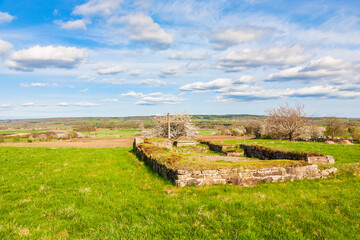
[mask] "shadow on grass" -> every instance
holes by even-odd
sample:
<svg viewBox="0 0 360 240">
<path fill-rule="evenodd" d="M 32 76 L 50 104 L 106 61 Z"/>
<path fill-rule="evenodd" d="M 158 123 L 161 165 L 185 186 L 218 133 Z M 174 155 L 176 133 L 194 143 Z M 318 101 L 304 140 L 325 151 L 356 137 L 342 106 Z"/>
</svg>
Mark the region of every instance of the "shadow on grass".
<svg viewBox="0 0 360 240">
<path fill-rule="evenodd" d="M 164 183 L 164 185 L 175 185 L 168 179 L 166 179 L 158 173 L 153 171 L 152 166 L 145 161 L 139 158 L 136 154 L 134 150 L 133 149 L 128 152 L 128 153 L 132 155 L 139 161 L 139 165 L 141 165 L 142 162 L 146 167 L 145 167 L 147 171 L 151 176 L 155 177 Z"/>
</svg>

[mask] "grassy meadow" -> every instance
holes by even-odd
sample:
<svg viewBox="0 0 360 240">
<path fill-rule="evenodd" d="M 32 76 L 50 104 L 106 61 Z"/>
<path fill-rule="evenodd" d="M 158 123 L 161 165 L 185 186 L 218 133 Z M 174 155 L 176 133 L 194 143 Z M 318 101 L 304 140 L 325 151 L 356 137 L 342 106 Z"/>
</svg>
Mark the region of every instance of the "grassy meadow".
<svg viewBox="0 0 360 240">
<path fill-rule="evenodd" d="M 318 151 L 335 156 L 337 166 L 340 170 L 338 176 L 327 179 L 261 184 L 257 187 L 247 188 L 227 185 L 177 188 L 168 181 L 160 177 L 147 166 L 139 162 L 132 152 L 130 147 L 120 148 L 88 149 L 66 148 L 28 148 L 0 147 L 0 239 L 196 239 L 360 239 L 360 166 L 359 145 L 347 146 L 339 146 L 314 144 Z M 298 147 L 313 151 L 311 143 L 292 143 L 262 140 L 261 144 Z"/>
</svg>

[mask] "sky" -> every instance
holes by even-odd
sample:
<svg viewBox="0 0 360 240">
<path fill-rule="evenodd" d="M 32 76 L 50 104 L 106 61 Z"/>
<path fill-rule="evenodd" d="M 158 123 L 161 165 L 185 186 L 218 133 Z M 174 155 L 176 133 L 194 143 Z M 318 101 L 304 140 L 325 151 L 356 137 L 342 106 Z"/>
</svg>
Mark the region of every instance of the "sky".
<svg viewBox="0 0 360 240">
<path fill-rule="evenodd" d="M 264 114 L 266 109 L 285 104 L 304 104 L 306 113 L 310 116 L 360 117 L 360 1 L 346 0 L 289 1 L 285 0 L 240 0 L 236 1 L 214 0 L 201 1 L 189 0 L 159 1 L 143 0 L 135 1 L 113 0 L 0 0 L 0 119 L 63 117 L 109 117 L 136 116 L 186 112 L 190 114 Z"/>
</svg>

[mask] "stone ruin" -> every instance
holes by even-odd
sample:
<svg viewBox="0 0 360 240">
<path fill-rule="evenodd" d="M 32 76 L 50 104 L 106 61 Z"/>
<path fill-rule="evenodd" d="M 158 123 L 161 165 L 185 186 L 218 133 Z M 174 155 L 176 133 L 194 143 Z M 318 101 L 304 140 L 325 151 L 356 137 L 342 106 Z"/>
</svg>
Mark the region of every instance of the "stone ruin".
<svg viewBox="0 0 360 240">
<path fill-rule="evenodd" d="M 300 159 L 292 159 L 294 160 L 298 160 L 298 163 L 288 166 L 284 166 L 253 168 L 245 168 L 241 167 L 235 168 L 227 168 L 205 169 L 200 170 L 188 168 L 184 169 L 178 169 L 170 167 L 160 162 L 157 157 L 146 153 L 143 149 L 142 143 L 145 142 L 141 139 L 135 138 L 133 146 L 135 152 L 138 157 L 145 162 L 156 172 L 165 178 L 171 180 L 176 186 L 183 187 L 189 185 L 194 185 L 199 186 L 203 185 L 226 184 L 232 184 L 242 186 L 254 186 L 261 182 L 276 182 L 288 180 L 314 179 L 327 178 L 337 174 L 337 168 L 328 168 L 324 170 L 320 170 L 318 165 L 313 164 L 314 162 L 335 164 L 332 156 L 316 156 L 316 158 Z M 250 150 L 245 150 L 245 155 L 250 154 L 250 158 L 256 155 L 258 156 L 265 153 L 256 150 L 256 148 L 249 147 Z M 286 152 L 280 157 L 289 157 Z M 217 151 L 222 152 L 223 148 L 218 147 Z M 263 161 L 272 161 L 270 160 L 260 160 Z"/>
</svg>

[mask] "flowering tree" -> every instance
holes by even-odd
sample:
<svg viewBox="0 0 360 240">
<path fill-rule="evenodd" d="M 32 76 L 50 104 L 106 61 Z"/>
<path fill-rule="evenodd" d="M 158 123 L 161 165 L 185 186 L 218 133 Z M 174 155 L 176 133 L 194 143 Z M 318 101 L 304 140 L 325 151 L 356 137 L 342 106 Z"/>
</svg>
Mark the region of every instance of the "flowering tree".
<svg viewBox="0 0 360 240">
<path fill-rule="evenodd" d="M 191 116 L 185 113 L 175 114 L 175 115 L 171 116 L 170 123 L 170 138 L 175 139 L 181 137 L 192 138 L 199 134 L 195 126 L 191 121 Z M 156 137 L 164 138 L 168 137 L 168 116 L 157 116 L 153 117 L 154 127 L 151 129 L 141 129 L 141 135 L 148 138 L 158 138 Z"/>
</svg>

